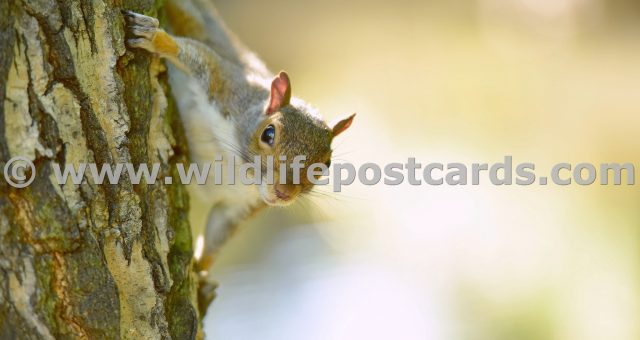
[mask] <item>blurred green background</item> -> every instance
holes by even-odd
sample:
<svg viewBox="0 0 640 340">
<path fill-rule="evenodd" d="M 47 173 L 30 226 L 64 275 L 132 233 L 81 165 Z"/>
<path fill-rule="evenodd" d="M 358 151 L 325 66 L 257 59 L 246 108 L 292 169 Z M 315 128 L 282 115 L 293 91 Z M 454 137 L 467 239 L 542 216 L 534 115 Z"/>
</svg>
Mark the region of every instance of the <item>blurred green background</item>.
<svg viewBox="0 0 640 340">
<path fill-rule="evenodd" d="M 640 339 L 640 197 L 635 186 L 490 186 L 485 179 L 483 186 L 349 186 L 341 193 L 316 194 L 288 209 L 273 209 L 242 228 L 224 250 L 212 275 L 221 283 L 204 327 L 212 339 Z M 639 166 L 640 96 L 640 3 L 636 0 L 604 0 L 312 1 L 217 0 L 217 6 L 231 29 L 275 71 L 286 69 L 292 78 L 293 94 L 311 102 L 329 120 L 357 111 L 355 125 L 335 142 L 337 162 L 402 162 L 414 156 L 421 162 L 500 163 L 505 155 L 513 155 L 515 162 L 534 162 L 542 175 L 558 162 L 632 162 Z"/>
</svg>

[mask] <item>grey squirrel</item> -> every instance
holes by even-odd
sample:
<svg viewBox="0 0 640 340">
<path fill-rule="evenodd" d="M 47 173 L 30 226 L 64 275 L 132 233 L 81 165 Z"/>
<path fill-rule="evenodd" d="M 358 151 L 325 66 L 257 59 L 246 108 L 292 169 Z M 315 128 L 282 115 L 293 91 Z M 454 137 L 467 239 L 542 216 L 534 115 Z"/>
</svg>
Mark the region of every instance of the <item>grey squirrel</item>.
<svg viewBox="0 0 640 340">
<path fill-rule="evenodd" d="M 266 206 L 282 206 L 290 204 L 300 195 L 310 191 L 314 185 L 306 179 L 306 168 L 300 171 L 301 184 L 293 184 L 290 163 L 298 155 L 306 156 L 306 164 L 321 163 L 329 164 L 332 154 L 331 144 L 333 139 L 347 129 L 353 121 L 355 113 L 330 126 L 314 114 L 312 109 L 300 99 L 292 97 L 290 77 L 284 71 L 272 77 L 262 62 L 236 39 L 223 23 L 212 4 L 205 1 L 195 0 L 183 2 L 170 0 L 167 4 L 167 16 L 174 35 L 161 30 L 158 19 L 128 11 L 123 11 L 127 27 L 127 45 L 131 48 L 143 49 L 169 61 L 169 80 L 185 129 L 192 162 L 200 164 L 214 161 L 214 157 L 219 156 L 226 162 L 235 156 L 249 162 L 253 156 L 273 156 L 275 160 L 285 155 L 287 164 L 286 184 L 269 184 L 264 179 L 260 185 L 207 185 L 201 188 L 202 196 L 212 206 L 204 237 L 204 248 L 196 266 L 200 272 L 206 273 L 220 248 L 238 224 Z M 280 178 L 279 169 L 274 167 L 274 178 Z"/>
</svg>

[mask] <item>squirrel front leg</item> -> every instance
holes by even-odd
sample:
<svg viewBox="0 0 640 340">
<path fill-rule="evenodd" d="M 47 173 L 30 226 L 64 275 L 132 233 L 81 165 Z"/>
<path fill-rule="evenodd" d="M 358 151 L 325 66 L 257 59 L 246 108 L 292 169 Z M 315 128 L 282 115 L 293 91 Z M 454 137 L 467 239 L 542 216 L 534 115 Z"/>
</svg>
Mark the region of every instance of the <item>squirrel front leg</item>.
<svg viewBox="0 0 640 340">
<path fill-rule="evenodd" d="M 202 252 L 199 256 L 197 267 L 199 271 L 207 271 L 212 265 L 219 250 L 236 230 L 240 222 L 262 210 L 266 206 L 261 202 L 248 205 L 243 205 L 233 206 L 222 204 L 218 204 L 212 207 L 209 214 L 204 236 L 204 243 Z"/>
<path fill-rule="evenodd" d="M 123 11 L 124 16 L 127 23 L 127 30 L 130 36 L 127 40 L 128 47 L 143 49 L 160 57 L 168 60 L 184 72 L 198 79 L 204 87 L 208 90 L 212 83 L 210 78 L 220 62 L 218 55 L 207 46 L 199 42 L 186 38 L 174 37 L 159 27 L 159 21 L 155 18 L 147 16 L 130 11 Z"/>
</svg>

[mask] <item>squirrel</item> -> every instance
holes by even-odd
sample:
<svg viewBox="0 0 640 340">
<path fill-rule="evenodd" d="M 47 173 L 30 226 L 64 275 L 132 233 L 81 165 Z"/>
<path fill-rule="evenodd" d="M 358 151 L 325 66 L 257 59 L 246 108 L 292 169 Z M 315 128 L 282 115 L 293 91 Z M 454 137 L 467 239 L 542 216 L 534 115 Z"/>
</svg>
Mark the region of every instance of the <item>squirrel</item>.
<svg viewBox="0 0 640 340">
<path fill-rule="evenodd" d="M 248 163 L 255 156 L 279 158 L 286 155 L 287 170 L 285 183 L 262 180 L 260 185 L 226 184 L 212 186 L 206 185 L 201 188 L 202 197 L 212 206 L 204 234 L 204 247 L 201 255 L 196 255 L 196 269 L 206 275 L 220 248 L 240 223 L 267 206 L 285 206 L 313 188 L 313 184 L 306 180 L 306 168 L 300 169 L 300 184 L 294 184 L 290 163 L 298 155 L 306 156 L 306 164 L 321 163 L 330 164 L 332 140 L 351 126 L 355 113 L 330 126 L 316 115 L 314 110 L 303 101 L 292 96 L 290 77 L 283 71 L 272 77 L 261 61 L 240 43 L 225 25 L 210 2 L 199 0 L 187 1 L 168 1 L 166 13 L 173 35 L 160 28 L 158 19 L 129 11 L 123 11 L 126 24 L 127 44 L 129 48 L 142 49 L 168 61 L 169 83 L 185 129 L 191 161 L 197 164 L 211 163 L 217 156 L 223 156 L 223 162 L 235 157 Z M 280 179 L 279 168 L 274 167 L 274 178 Z"/>
</svg>

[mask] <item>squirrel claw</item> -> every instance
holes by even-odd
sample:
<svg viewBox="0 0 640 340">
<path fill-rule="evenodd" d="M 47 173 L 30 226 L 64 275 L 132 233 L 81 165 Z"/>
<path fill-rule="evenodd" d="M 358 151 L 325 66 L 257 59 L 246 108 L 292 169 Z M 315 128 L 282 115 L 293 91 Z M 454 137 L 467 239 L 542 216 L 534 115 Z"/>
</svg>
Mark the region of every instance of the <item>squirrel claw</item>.
<svg viewBox="0 0 640 340">
<path fill-rule="evenodd" d="M 132 48 L 140 48 L 153 53 L 154 49 L 153 45 L 149 39 L 143 38 L 132 38 L 134 39 L 129 39 L 126 41 L 128 46 Z"/>
<path fill-rule="evenodd" d="M 217 282 L 208 278 L 207 273 L 199 272 L 198 298 L 198 306 L 201 317 L 205 315 L 209 305 L 215 299 L 216 295 L 216 290 L 218 286 Z"/>
<path fill-rule="evenodd" d="M 152 53 L 156 52 L 155 46 L 152 42 L 158 30 L 159 23 L 157 19 L 130 11 L 124 10 L 122 12 L 127 23 L 127 27 L 126 28 L 128 35 L 132 37 L 126 41 L 128 46 L 132 48 L 138 48 L 146 50 Z"/>
<path fill-rule="evenodd" d="M 140 26 L 159 28 L 159 21 L 155 18 L 144 15 L 127 10 L 123 10 L 122 12 L 126 21 Z"/>
</svg>

